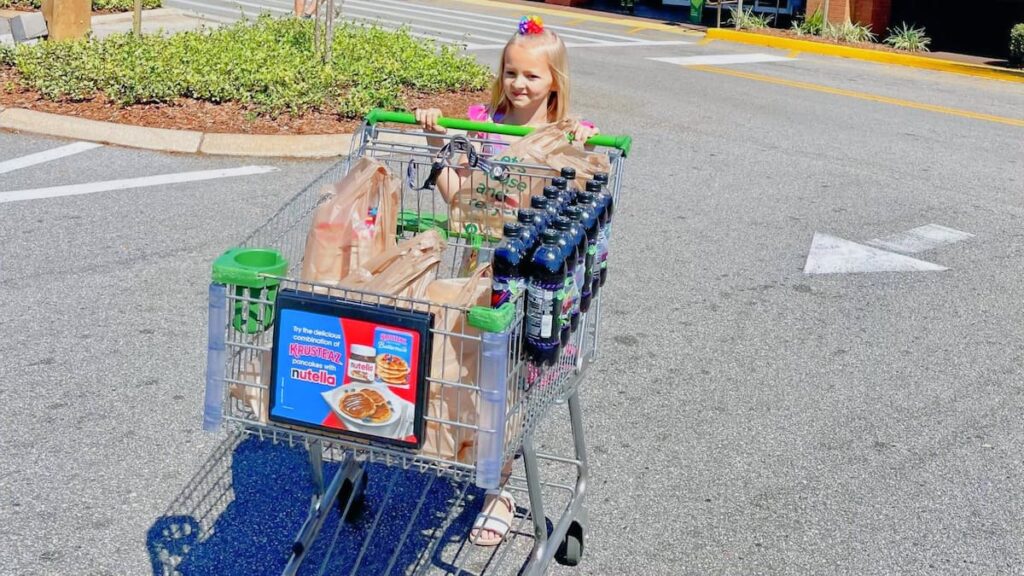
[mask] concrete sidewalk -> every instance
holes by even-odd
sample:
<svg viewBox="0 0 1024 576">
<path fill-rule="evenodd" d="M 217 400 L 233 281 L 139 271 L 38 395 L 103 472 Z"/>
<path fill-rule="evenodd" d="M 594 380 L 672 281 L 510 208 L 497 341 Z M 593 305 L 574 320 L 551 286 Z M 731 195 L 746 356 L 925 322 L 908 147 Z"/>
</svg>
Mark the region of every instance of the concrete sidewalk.
<svg viewBox="0 0 1024 576">
<path fill-rule="evenodd" d="M 184 31 L 218 27 L 225 22 L 214 17 L 172 8 L 159 8 L 161 9 L 145 10 L 142 15 L 142 29 L 144 33 L 165 33 L 170 34 Z M 114 34 L 132 31 L 133 12 L 93 15 L 91 19 L 92 34 L 99 39 Z M 8 20 L 25 13 L 13 10 L 0 10 L 0 45 L 14 45 Z"/>
<path fill-rule="evenodd" d="M 161 8 L 144 11 L 142 15 L 142 27 L 143 33 L 156 33 L 160 32 L 168 34 L 205 28 L 213 28 L 221 26 L 223 22 L 209 16 L 172 8 Z M 117 33 L 130 32 L 132 28 L 133 16 L 131 12 L 114 14 L 94 15 L 91 20 L 93 36 L 101 38 Z"/>
</svg>

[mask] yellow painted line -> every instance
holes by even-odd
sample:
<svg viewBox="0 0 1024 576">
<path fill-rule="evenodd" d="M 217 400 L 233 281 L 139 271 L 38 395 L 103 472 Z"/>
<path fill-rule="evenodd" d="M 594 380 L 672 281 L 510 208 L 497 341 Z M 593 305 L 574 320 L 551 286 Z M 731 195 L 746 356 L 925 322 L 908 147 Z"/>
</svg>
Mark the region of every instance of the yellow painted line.
<svg viewBox="0 0 1024 576">
<path fill-rule="evenodd" d="M 584 22 L 587 20 L 579 18 L 575 18 L 575 19 L 569 21 L 564 24 L 567 26 L 575 26 Z"/>
<path fill-rule="evenodd" d="M 791 50 L 787 53 L 786 57 L 791 58 L 797 58 L 800 53 L 799 51 L 795 50 Z"/>
<path fill-rule="evenodd" d="M 717 67 L 700 65 L 687 67 L 696 70 L 806 90 L 864 100 L 965 118 L 998 123 L 1018 127 L 1024 127 L 1024 119 L 1005 117 L 974 112 L 966 110 L 922 103 L 867 93 L 837 88 L 811 83 L 790 80 L 764 75 Z"/>
<path fill-rule="evenodd" d="M 635 27 L 627 31 L 626 33 L 632 35 L 637 33 L 638 32 L 646 30 L 647 28 L 640 26 L 639 27 Z"/>
<path fill-rule="evenodd" d="M 1024 70 L 1020 71 L 912 55 L 894 52 L 859 48 L 737 31 L 729 29 L 713 29 L 707 30 L 707 38 L 803 52 L 829 56 L 855 59 L 879 63 L 904 66 L 1014 82 L 1024 82 Z"/>
<path fill-rule="evenodd" d="M 538 6 L 531 6 L 511 5 L 507 3 L 494 0 L 454 0 L 454 1 L 472 5 L 505 10 L 514 10 L 519 9 L 522 13 L 539 14 L 564 17 L 574 16 L 580 21 L 601 23 L 627 27 L 634 27 L 646 30 L 654 30 L 688 36 L 703 36 L 702 33 L 654 22 L 646 22 L 639 20 L 601 16 L 589 14 L 578 13 L 568 10 L 560 10 Z"/>
<path fill-rule="evenodd" d="M 697 42 L 697 45 L 703 46 L 711 43 L 715 40 L 712 38 L 706 37 Z"/>
</svg>

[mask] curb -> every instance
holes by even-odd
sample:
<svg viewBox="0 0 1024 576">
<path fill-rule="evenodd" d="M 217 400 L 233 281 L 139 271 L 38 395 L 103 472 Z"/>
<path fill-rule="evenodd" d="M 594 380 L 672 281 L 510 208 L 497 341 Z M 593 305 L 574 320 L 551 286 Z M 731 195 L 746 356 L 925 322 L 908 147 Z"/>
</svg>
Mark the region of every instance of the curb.
<svg viewBox="0 0 1024 576">
<path fill-rule="evenodd" d="M 785 50 L 792 50 L 829 56 L 854 59 L 885 64 L 897 65 L 1013 82 L 1024 82 L 1024 70 L 1020 71 L 912 55 L 844 46 L 751 33 L 719 28 L 707 29 L 706 37 L 710 40 L 718 40 L 763 46 Z"/>
<path fill-rule="evenodd" d="M 316 159 L 343 156 L 349 153 L 352 134 L 322 135 L 268 135 L 205 133 L 194 131 L 144 127 L 92 120 L 24 109 L 0 107 L 0 130 L 22 132 L 150 150 L 190 154 L 300 158 Z"/>
</svg>

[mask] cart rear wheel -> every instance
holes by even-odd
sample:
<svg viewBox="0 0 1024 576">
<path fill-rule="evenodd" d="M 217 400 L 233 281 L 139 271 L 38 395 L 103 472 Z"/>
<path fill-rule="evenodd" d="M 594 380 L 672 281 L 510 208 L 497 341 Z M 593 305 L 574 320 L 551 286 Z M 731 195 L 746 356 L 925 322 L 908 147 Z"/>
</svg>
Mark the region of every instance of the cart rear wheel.
<svg viewBox="0 0 1024 576">
<path fill-rule="evenodd" d="M 573 521 L 569 527 L 565 537 L 555 555 L 555 560 L 560 564 L 568 566 L 574 566 L 578 565 L 582 558 L 584 545 L 584 528 L 579 522 Z"/>
<path fill-rule="evenodd" d="M 365 505 L 365 490 L 368 479 L 366 472 L 361 466 L 350 466 L 346 472 L 346 476 L 339 491 L 337 501 L 340 513 L 344 515 L 343 520 L 352 524 L 357 520 Z"/>
</svg>

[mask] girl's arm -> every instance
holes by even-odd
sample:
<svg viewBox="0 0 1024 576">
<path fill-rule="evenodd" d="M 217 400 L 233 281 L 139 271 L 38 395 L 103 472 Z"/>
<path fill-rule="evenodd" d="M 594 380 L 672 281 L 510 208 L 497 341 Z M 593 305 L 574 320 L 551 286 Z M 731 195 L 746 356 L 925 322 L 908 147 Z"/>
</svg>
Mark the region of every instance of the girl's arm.
<svg viewBox="0 0 1024 576">
<path fill-rule="evenodd" d="M 446 203 L 451 203 L 455 195 L 462 186 L 464 178 L 468 177 L 470 171 L 445 167 L 438 176 L 436 183 L 437 187 Z M 447 130 L 438 124 L 441 114 L 440 109 L 416 109 L 415 114 L 417 122 L 421 125 L 425 132 L 431 132 L 439 134 L 446 134 Z M 446 144 L 445 139 L 427 136 L 428 145 L 434 148 L 440 148 Z M 463 163 L 464 159 L 460 157 L 458 164 Z"/>
</svg>

